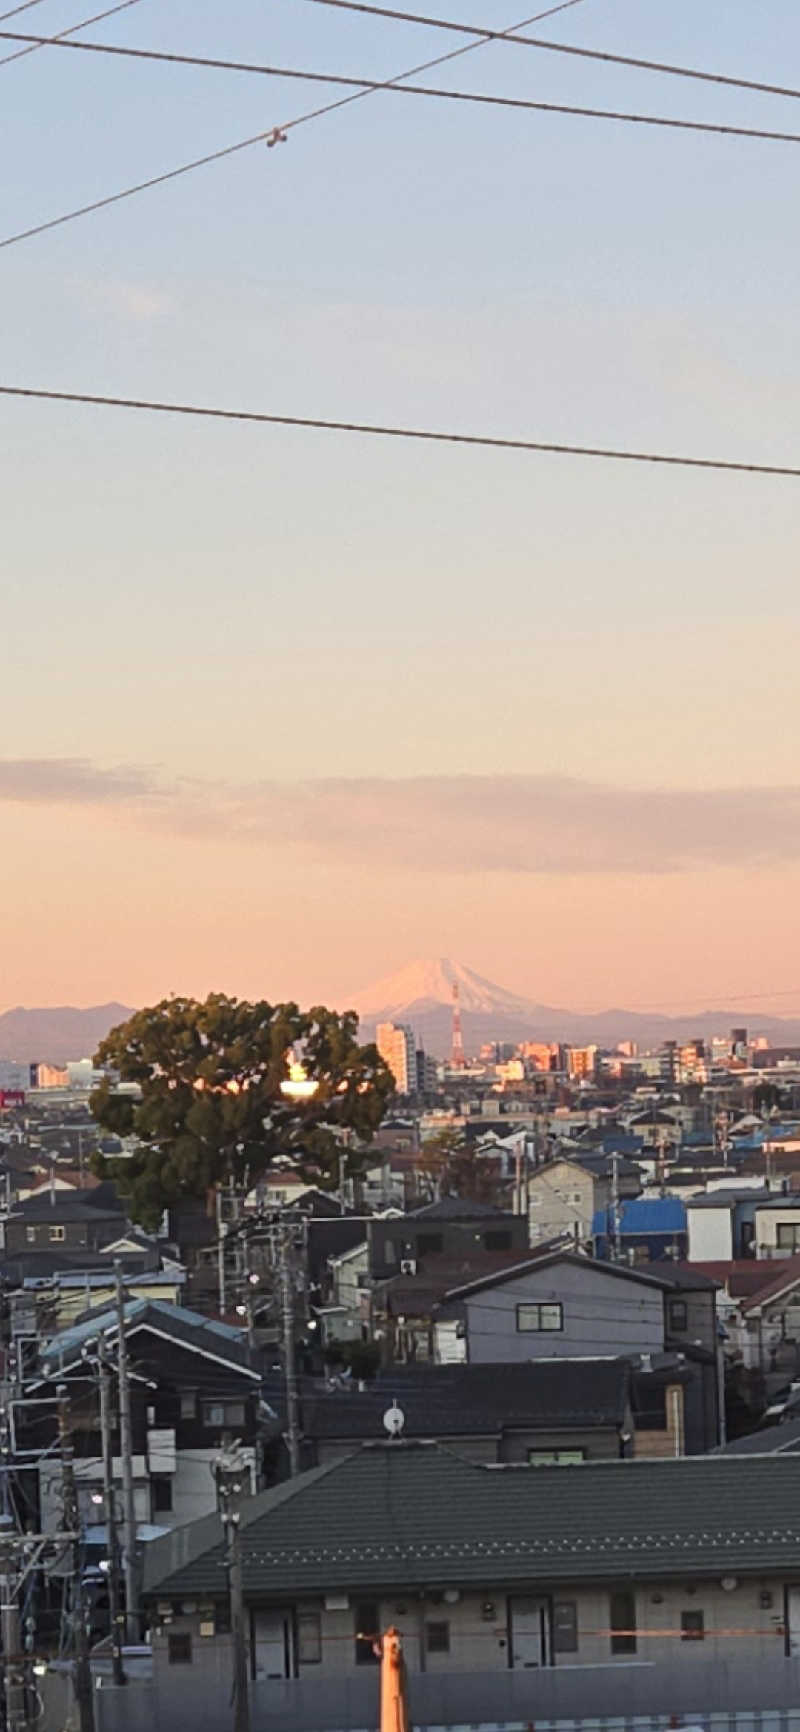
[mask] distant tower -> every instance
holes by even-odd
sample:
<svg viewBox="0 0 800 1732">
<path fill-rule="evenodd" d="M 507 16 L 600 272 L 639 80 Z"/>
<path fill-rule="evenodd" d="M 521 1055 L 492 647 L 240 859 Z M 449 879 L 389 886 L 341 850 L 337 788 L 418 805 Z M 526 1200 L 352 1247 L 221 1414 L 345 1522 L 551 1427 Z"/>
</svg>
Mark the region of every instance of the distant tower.
<svg viewBox="0 0 800 1732">
<path fill-rule="evenodd" d="M 453 1069 L 465 1069 L 465 1060 L 461 1022 L 458 981 L 454 980 L 452 988 L 453 1003 L 452 1018 L 452 1032 L 451 1065 Z"/>
</svg>

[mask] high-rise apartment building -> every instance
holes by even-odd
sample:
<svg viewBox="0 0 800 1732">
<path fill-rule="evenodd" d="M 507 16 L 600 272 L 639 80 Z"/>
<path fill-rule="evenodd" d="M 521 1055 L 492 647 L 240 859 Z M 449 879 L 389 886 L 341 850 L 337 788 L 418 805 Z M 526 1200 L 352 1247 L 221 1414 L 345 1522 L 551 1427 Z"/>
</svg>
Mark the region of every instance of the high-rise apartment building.
<svg viewBox="0 0 800 1732">
<path fill-rule="evenodd" d="M 399 1094 L 414 1094 L 417 1088 L 417 1069 L 415 1041 L 413 1031 L 409 1025 L 397 1025 L 390 1022 L 377 1024 L 376 1041 L 379 1053 L 392 1072 Z"/>
</svg>

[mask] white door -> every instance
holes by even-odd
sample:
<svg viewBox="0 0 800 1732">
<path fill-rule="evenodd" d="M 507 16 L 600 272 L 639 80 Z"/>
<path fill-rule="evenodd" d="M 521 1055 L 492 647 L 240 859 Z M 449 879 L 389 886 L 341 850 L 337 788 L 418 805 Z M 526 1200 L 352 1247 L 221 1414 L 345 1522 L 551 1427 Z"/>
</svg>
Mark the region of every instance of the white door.
<svg viewBox="0 0 800 1732">
<path fill-rule="evenodd" d="M 289 1623 L 287 1614 L 280 1611 L 255 1610 L 253 1614 L 253 1632 L 255 1677 L 256 1681 L 281 1680 L 289 1676 Z"/>
<path fill-rule="evenodd" d="M 537 1668 L 548 1664 L 548 1604 L 543 1598 L 513 1598 L 511 1609 L 511 1643 L 512 1665 L 519 1668 Z"/>
</svg>

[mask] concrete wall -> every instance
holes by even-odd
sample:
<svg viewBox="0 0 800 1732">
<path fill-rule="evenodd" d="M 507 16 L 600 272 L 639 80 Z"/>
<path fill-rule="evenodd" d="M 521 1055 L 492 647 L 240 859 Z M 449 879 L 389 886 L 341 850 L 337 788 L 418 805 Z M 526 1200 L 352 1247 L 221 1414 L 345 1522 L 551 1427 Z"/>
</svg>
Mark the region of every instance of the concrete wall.
<svg viewBox="0 0 800 1732">
<path fill-rule="evenodd" d="M 542 1723 L 548 1719 L 655 1714 L 665 1726 L 670 1713 L 695 1718 L 710 1711 L 793 1707 L 800 1699 L 800 1657 L 786 1658 L 782 1626 L 784 1599 L 781 1581 L 745 1581 L 726 1593 L 718 1580 L 694 1584 L 647 1584 L 636 1587 L 636 1654 L 612 1654 L 608 1589 L 558 1588 L 558 1601 L 575 1601 L 579 1647 L 544 1668 L 509 1668 L 508 1600 L 500 1591 L 466 1592 L 454 1606 L 439 1598 L 422 1603 L 399 1592 L 379 1601 L 378 1619 L 381 1629 L 393 1622 L 403 1633 L 414 1727 Z M 300 1678 L 251 1683 L 252 1732 L 348 1732 L 375 1727 L 378 1697 L 378 1666 L 354 1664 L 355 1606 L 326 1610 L 321 1599 L 297 1602 L 296 1612 L 317 1611 L 321 1617 L 322 1661 L 302 1667 Z M 230 1725 L 231 1650 L 229 1637 L 203 1639 L 196 1635 L 190 1664 L 165 1665 L 166 1636 L 155 1637 L 153 1685 L 130 1684 L 123 1693 L 104 1688 L 96 1694 L 98 1732 L 213 1732 Z M 450 1625 L 449 1653 L 426 1653 L 422 1671 L 420 1631 L 430 1619 Z M 681 1613 L 703 1611 L 704 1640 L 680 1640 Z M 191 1619 L 176 1617 L 172 1629 L 191 1627 Z M 57 1732 L 46 1719 L 40 1732 Z"/>
<path fill-rule="evenodd" d="M 664 1334 L 662 1291 L 603 1271 L 603 1266 L 588 1261 L 582 1266 L 558 1263 L 464 1297 L 469 1362 L 473 1363 L 527 1361 L 541 1358 L 587 1356 L 612 1356 L 662 1351 Z M 559 1331 L 520 1331 L 517 1327 L 517 1304 L 552 1300 L 563 1304 L 563 1328 Z"/>
</svg>

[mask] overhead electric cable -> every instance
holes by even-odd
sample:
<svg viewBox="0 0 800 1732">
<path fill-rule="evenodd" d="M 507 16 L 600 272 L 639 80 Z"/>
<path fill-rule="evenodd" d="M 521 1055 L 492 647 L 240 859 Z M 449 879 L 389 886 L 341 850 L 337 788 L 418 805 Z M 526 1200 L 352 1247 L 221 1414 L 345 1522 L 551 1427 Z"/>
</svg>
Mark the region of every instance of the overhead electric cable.
<svg viewBox="0 0 800 1732">
<path fill-rule="evenodd" d="M 0 39 L 24 41 L 78 51 L 195 67 L 228 70 L 277 78 L 356 88 L 360 94 L 388 89 L 391 93 L 520 110 L 605 120 L 678 130 L 783 143 L 800 143 L 800 133 L 795 133 L 584 106 L 418 85 L 388 83 L 384 81 L 257 63 L 236 61 L 103 43 L 63 41 L 58 38 L 38 37 L 0 30 Z M 288 131 L 288 125 L 276 130 Z M 125 0 L 127 5 L 137 0 Z"/>
<path fill-rule="evenodd" d="M 40 0 L 23 0 L 23 4 L 19 4 L 4 13 L 0 14 L 0 23 L 19 14 L 42 2 Z"/>
<path fill-rule="evenodd" d="M 87 393 L 5 385 L 0 384 L 0 396 L 107 407 L 220 420 L 298 428 L 471 447 L 573 456 L 706 470 L 800 478 L 800 466 L 699 457 L 489 435 L 463 433 L 216 407 Z"/>
<path fill-rule="evenodd" d="M 359 89 L 343 97 L 309 111 L 279 126 L 274 126 L 242 140 L 97 200 L 0 240 L 0 249 L 28 239 L 162 184 L 260 143 L 270 143 L 287 135 L 290 130 L 374 94 L 373 89 Z M 483 46 L 483 39 L 479 38 L 395 75 L 375 89 L 388 89 L 405 79 L 450 61 Z M 584 0 L 561 0 L 556 4 L 510 27 L 509 31 L 520 29 L 584 2 Z"/>
<path fill-rule="evenodd" d="M 406 23 L 469 35 L 486 42 L 500 40 L 571 56 L 730 87 L 800 99 L 800 89 L 669 63 L 521 35 L 518 31 L 496 31 L 491 28 L 369 4 L 364 0 L 309 0 L 315 4 L 329 6 Z"/>
<path fill-rule="evenodd" d="M 19 35 L 12 33 L 0 33 L 6 39 L 27 42 L 29 45 L 1 58 L 0 66 L 8 64 L 45 46 L 78 46 L 80 45 L 63 40 L 78 31 L 104 20 L 140 2 L 137 0 L 120 0 L 117 4 L 100 13 L 89 17 L 68 27 L 54 36 L 43 38 Z M 30 0 L 31 5 L 37 0 Z"/>
</svg>

